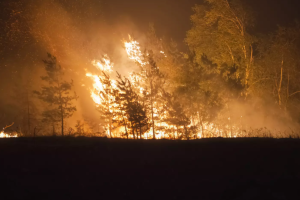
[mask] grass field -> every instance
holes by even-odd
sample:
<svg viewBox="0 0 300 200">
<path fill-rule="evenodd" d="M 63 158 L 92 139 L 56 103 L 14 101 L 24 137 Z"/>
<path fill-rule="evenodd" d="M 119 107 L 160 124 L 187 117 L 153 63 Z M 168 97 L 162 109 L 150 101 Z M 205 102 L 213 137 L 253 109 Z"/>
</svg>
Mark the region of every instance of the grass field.
<svg viewBox="0 0 300 200">
<path fill-rule="evenodd" d="M 300 140 L 294 139 L 263 139 L 253 138 L 226 139 L 220 138 L 189 141 L 175 141 L 159 140 L 155 141 L 110 139 L 100 138 L 68 138 L 54 137 L 52 138 L 16 138 L 0 140 L 0 167 L 1 173 L 0 177 L 1 185 L 0 199 L 136 199 L 224 199 L 265 199 L 300 199 Z"/>
</svg>

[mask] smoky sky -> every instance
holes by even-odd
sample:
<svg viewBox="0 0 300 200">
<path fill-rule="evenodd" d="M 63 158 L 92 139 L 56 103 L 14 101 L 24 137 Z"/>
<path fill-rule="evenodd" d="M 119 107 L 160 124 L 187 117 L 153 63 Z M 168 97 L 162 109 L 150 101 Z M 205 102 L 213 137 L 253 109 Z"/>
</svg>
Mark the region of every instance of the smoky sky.
<svg viewBox="0 0 300 200">
<path fill-rule="evenodd" d="M 153 0 L 149 1 L 133 0 L 129 0 L 125 1 L 121 0 L 103 0 L 103 11 L 105 19 L 109 23 L 117 23 L 121 19 L 128 18 L 138 27 L 143 31 L 146 31 L 149 23 L 154 23 L 157 30 L 158 35 L 172 38 L 179 43 L 181 47 L 187 30 L 191 29 L 190 17 L 192 14 L 192 8 L 195 4 L 199 4 L 203 3 L 203 0 Z M 298 0 L 244 0 L 243 2 L 251 8 L 254 11 L 255 19 L 256 17 L 254 31 L 260 33 L 267 33 L 276 30 L 277 25 L 285 26 L 289 25 L 300 18 L 299 7 L 300 9 L 300 4 Z"/>
</svg>

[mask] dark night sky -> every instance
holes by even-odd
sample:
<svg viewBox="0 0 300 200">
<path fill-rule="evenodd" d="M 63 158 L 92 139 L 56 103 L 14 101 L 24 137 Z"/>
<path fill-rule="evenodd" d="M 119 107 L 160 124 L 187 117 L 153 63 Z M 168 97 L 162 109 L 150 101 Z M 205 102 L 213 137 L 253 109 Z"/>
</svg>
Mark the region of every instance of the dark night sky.
<svg viewBox="0 0 300 200">
<path fill-rule="evenodd" d="M 191 27 L 190 20 L 190 16 L 192 13 L 192 8 L 195 4 L 204 2 L 201 0 L 151 0 L 147 1 L 137 0 L 104 0 L 104 5 L 103 9 L 106 19 L 110 23 L 117 23 L 117 21 L 123 18 L 128 18 L 139 28 L 143 31 L 147 29 L 149 22 L 154 23 L 157 29 L 159 35 L 163 36 L 171 37 L 177 41 L 182 42 L 185 36 L 187 30 Z M 300 18 L 300 4 L 299 0 L 244 0 L 244 2 L 251 6 L 256 16 L 256 31 L 266 33 L 275 30 L 277 24 L 281 25 L 285 25 L 289 24 L 295 20 Z"/>
</svg>

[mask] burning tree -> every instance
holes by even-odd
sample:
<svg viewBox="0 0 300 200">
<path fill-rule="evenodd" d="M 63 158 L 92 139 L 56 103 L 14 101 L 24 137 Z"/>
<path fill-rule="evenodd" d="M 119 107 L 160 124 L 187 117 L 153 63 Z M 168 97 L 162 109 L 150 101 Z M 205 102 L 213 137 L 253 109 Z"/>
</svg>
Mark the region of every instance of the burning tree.
<svg viewBox="0 0 300 200">
<path fill-rule="evenodd" d="M 133 89 L 131 82 L 126 78 L 123 79 L 119 73 L 118 75 L 118 81 L 119 94 L 117 98 L 116 98 L 119 106 L 119 110 L 121 110 L 122 118 L 123 122 L 125 122 L 125 118 L 126 118 L 129 123 L 129 128 L 130 128 L 133 135 L 134 140 L 135 138 L 135 133 L 137 133 L 137 137 L 138 139 L 138 134 L 140 135 L 140 139 L 142 138 L 142 134 L 148 130 L 148 120 L 146 114 L 146 112 L 143 106 L 139 100 L 139 96 Z M 126 123 L 124 123 L 126 131 L 127 137 L 128 139 L 128 134 L 127 130 Z M 125 116 L 124 115 L 125 112 Z"/>
<path fill-rule="evenodd" d="M 159 105 L 161 94 L 161 90 L 164 83 L 164 76 L 160 71 L 155 58 L 155 54 L 152 50 L 148 50 L 143 54 L 140 49 L 139 43 L 133 40 L 129 42 L 125 42 L 125 47 L 129 58 L 135 61 L 138 66 L 140 67 L 140 71 L 135 73 L 131 73 L 131 80 L 136 90 L 143 94 L 142 101 L 143 101 L 143 105 L 147 111 L 148 119 L 151 119 L 151 123 L 153 138 L 154 140 L 156 137 L 156 126 L 155 122 L 160 120 L 159 115 L 159 111 L 162 106 L 163 105 Z"/>
<path fill-rule="evenodd" d="M 91 91 L 91 96 L 96 104 L 97 109 L 100 113 L 100 117 L 104 122 L 104 128 L 108 130 L 108 135 L 112 138 L 112 131 L 117 127 L 116 124 L 118 120 L 114 119 L 117 117 L 116 98 L 118 91 L 116 84 L 116 81 L 111 79 L 109 75 L 113 67 L 113 63 L 111 63 L 109 58 L 105 55 L 101 61 L 93 61 L 92 64 L 100 71 L 100 75 L 96 75 L 89 73 L 85 75 L 89 77 L 94 80 L 93 88 Z"/>
<path fill-rule="evenodd" d="M 190 131 L 187 129 L 189 129 L 190 121 L 189 117 L 187 116 L 183 106 L 182 105 L 176 97 L 176 95 L 172 95 L 168 93 L 165 92 L 164 94 L 164 98 L 166 102 L 165 104 L 165 108 L 167 112 L 167 117 L 164 119 L 167 124 L 171 125 L 176 127 L 177 136 L 178 138 L 182 136 L 178 133 L 183 132 L 183 136 L 184 134 L 188 140 Z M 173 129 L 173 138 L 176 139 L 175 132 Z M 183 127 L 183 131 L 180 131 L 180 127 Z"/>
<path fill-rule="evenodd" d="M 76 106 L 72 106 L 72 101 L 77 99 L 78 97 L 74 91 L 74 95 L 70 95 L 73 85 L 73 81 L 68 82 L 64 80 L 63 74 L 63 69 L 58 63 L 55 57 L 48 53 L 48 60 L 44 60 L 45 68 L 47 76 L 43 76 L 40 78 L 48 84 L 42 87 L 41 91 L 35 91 L 35 93 L 38 97 L 38 98 L 47 103 L 51 108 L 46 110 L 42 113 L 46 120 L 52 122 L 53 130 L 54 132 L 54 124 L 57 122 L 61 122 L 61 133 L 64 137 L 64 119 L 71 117 L 76 110 Z"/>
<path fill-rule="evenodd" d="M 118 91 L 116 88 L 115 83 L 111 80 L 109 76 L 103 72 L 103 76 L 100 79 L 105 89 L 102 91 L 101 91 L 99 95 L 102 100 L 102 102 L 101 106 L 98 107 L 101 114 L 101 118 L 104 119 L 109 126 L 109 134 L 111 138 L 112 136 L 112 132 L 115 115 L 116 115 L 114 111 L 116 110 L 115 98 L 118 92 Z M 108 123 L 107 121 L 108 119 Z"/>
</svg>

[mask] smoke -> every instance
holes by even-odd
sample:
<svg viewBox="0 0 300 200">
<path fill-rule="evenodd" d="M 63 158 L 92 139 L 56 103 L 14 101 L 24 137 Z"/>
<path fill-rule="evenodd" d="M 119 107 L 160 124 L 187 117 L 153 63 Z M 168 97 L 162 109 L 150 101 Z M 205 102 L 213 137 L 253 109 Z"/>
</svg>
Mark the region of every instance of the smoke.
<svg viewBox="0 0 300 200">
<path fill-rule="evenodd" d="M 123 75 L 127 76 L 129 72 L 137 69 L 136 65 L 128 59 L 123 46 L 123 40 L 128 38 L 128 34 L 141 35 L 137 27 L 133 24 L 129 18 L 125 17 L 113 23 L 108 23 L 102 14 L 103 5 L 95 0 L 74 1 L 62 0 L 45 0 L 41 1 L 29 0 L 27 1 L 18 1 L 14 2 L 13 7 L 17 13 L 10 23 L 10 35 L 13 36 L 12 41 L 19 47 L 26 42 L 26 46 L 21 49 L 19 57 L 23 59 L 18 62 L 15 58 L 10 61 L 5 60 L 12 66 L 24 66 L 16 70 L 23 77 L 24 71 L 31 72 L 30 76 L 24 77 L 19 82 L 25 81 L 30 78 L 32 85 L 32 90 L 38 90 L 42 84 L 40 77 L 44 73 L 42 59 L 46 58 L 48 52 L 55 56 L 65 71 L 65 79 L 74 81 L 74 89 L 79 97 L 76 103 L 77 111 L 68 121 L 68 125 L 74 127 L 77 120 L 91 119 L 98 122 L 100 121 L 98 112 L 90 96 L 90 91 L 92 84 L 91 80 L 85 76 L 86 72 L 91 72 L 100 73 L 92 64 L 92 60 L 99 60 L 106 54 L 114 64 L 113 70 L 118 72 Z M 19 28 L 12 29 L 12 23 Z M 43 110 L 43 105 L 39 105 L 40 109 Z"/>
<path fill-rule="evenodd" d="M 142 44 L 145 43 L 146 36 L 127 16 L 115 17 L 114 20 L 107 20 L 103 14 L 104 6 L 96 0 L 76 0 L 72 1 L 64 0 L 45 0 L 41 1 L 31 0 L 24 1 L 18 0 L 14 2 L 14 10 L 13 15 L 10 15 L 9 25 L 9 30 L 10 46 L 14 46 L 11 51 L 7 50 L 3 55 L 5 61 L 1 61 L 2 65 L 8 67 L 3 70 L 3 74 L 9 70 L 14 73 L 3 77 L 1 81 L 5 82 L 5 89 L 1 88 L 1 93 L 7 93 L 10 97 L 13 92 L 14 82 L 24 83 L 29 81 L 31 86 L 29 90 L 38 90 L 42 84 L 40 77 L 44 72 L 42 60 L 46 58 L 47 52 L 53 54 L 64 68 L 66 80 L 74 80 L 74 89 L 79 97 L 76 103 L 77 110 L 71 118 L 67 120 L 68 126 L 74 127 L 77 120 L 81 120 L 92 121 L 98 125 L 101 121 L 99 118 L 99 114 L 90 95 L 90 90 L 92 86 L 92 81 L 86 76 L 86 72 L 90 72 L 94 74 L 100 73 L 92 64 L 92 60 L 101 60 L 104 55 L 107 55 L 114 64 L 113 72 L 110 76 L 115 77 L 115 70 L 124 76 L 128 76 L 130 72 L 138 69 L 133 61 L 129 60 L 123 45 L 123 40 L 128 38 L 128 33 Z M 235 124 L 247 128 L 259 129 L 265 127 L 272 131 L 283 131 L 298 128 L 298 124 L 294 122 L 288 114 L 282 115 L 282 110 L 276 108 L 275 104 L 271 102 L 265 105 L 264 100 L 258 98 L 251 101 L 251 104 L 234 101 L 223 110 L 226 112 L 226 118 L 231 117 Z M 2 108 L 0 114 L 1 122 L 7 119 L 4 123 L 8 124 L 16 118 L 18 112 L 9 107 Z M 32 98 L 36 106 L 42 111 L 45 105 L 36 99 Z M 6 105 L 10 98 L 5 99 L 1 98 L 0 104 Z M 22 84 L 16 87 L 21 88 Z M 2 114 L 9 113 L 9 115 Z"/>
<path fill-rule="evenodd" d="M 289 114 L 278 107 L 276 104 L 269 101 L 268 103 L 260 98 L 252 98 L 251 101 L 246 102 L 232 101 L 229 106 L 225 109 L 228 111 L 227 116 L 231 117 L 234 122 L 236 126 L 240 126 L 244 130 L 253 130 L 264 129 L 272 134 L 273 137 L 279 137 L 283 135 L 276 135 L 279 134 L 296 132 L 299 127 L 299 124 L 293 120 Z"/>
</svg>

